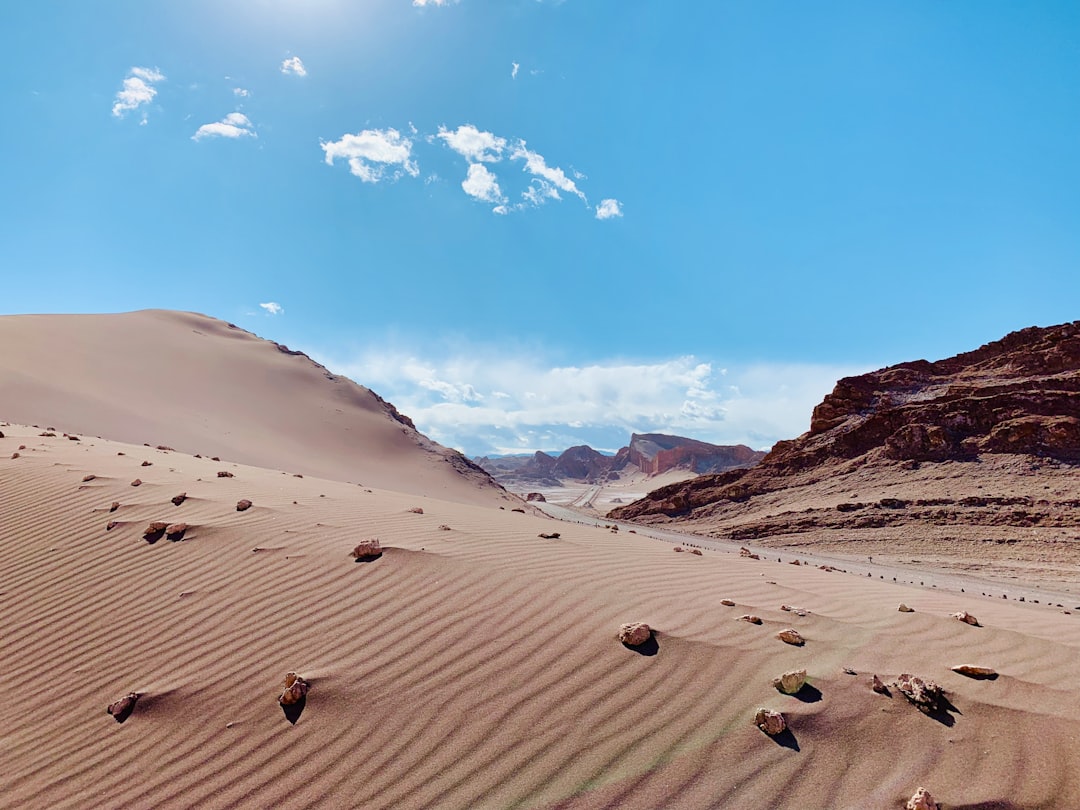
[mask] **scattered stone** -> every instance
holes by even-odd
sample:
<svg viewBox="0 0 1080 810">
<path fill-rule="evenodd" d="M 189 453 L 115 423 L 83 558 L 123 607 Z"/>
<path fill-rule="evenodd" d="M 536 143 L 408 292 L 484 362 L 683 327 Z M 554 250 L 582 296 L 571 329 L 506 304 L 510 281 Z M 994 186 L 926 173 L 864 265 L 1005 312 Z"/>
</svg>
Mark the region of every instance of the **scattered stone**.
<svg viewBox="0 0 1080 810">
<path fill-rule="evenodd" d="M 285 676 L 284 685 L 285 687 L 278 699 L 279 704 L 283 706 L 290 706 L 298 703 L 305 699 L 309 689 L 309 683 L 295 672 L 290 672 Z"/>
<path fill-rule="evenodd" d="M 629 646 L 639 646 L 649 641 L 652 637 L 652 630 L 648 624 L 640 622 L 634 622 L 621 625 L 617 637 L 620 642 Z"/>
<path fill-rule="evenodd" d="M 952 671 L 965 676 L 977 679 L 995 679 L 999 674 L 993 669 L 988 667 L 964 664 L 951 667 Z"/>
<path fill-rule="evenodd" d="M 876 674 L 872 675 L 871 684 L 872 691 L 879 694 L 888 695 L 889 691 L 887 687 Z"/>
<path fill-rule="evenodd" d="M 150 523 L 144 531 L 143 533 L 144 537 L 150 537 L 155 535 L 159 536 L 165 532 L 169 525 L 166 521 L 156 521 Z"/>
<path fill-rule="evenodd" d="M 690 553 L 697 556 L 703 556 L 703 552 L 699 549 L 694 548 L 690 550 Z"/>
<path fill-rule="evenodd" d="M 187 498 L 186 492 L 182 492 L 172 498 L 171 501 L 175 506 L 180 506 Z"/>
<path fill-rule="evenodd" d="M 138 487 L 139 486 L 143 483 L 140 479 L 137 478 L 132 481 L 130 485 L 134 487 Z"/>
<path fill-rule="evenodd" d="M 793 695 L 800 691 L 806 683 L 807 673 L 806 669 L 801 669 L 787 672 L 772 681 L 772 685 L 781 692 L 785 694 Z"/>
<path fill-rule="evenodd" d="M 215 456 L 210 458 L 214 461 L 216 462 L 220 462 L 221 461 L 220 457 Z"/>
<path fill-rule="evenodd" d="M 439 529 L 437 530 L 447 531 L 451 531 L 451 527 L 445 524 L 440 524 L 437 528 Z"/>
<path fill-rule="evenodd" d="M 110 531 L 118 525 L 118 521 L 109 521 L 106 526 L 106 531 Z"/>
<path fill-rule="evenodd" d="M 759 708 L 756 713 L 754 721 L 756 726 L 765 733 L 770 736 L 775 736 L 781 734 L 786 730 L 787 726 L 785 719 L 782 713 L 763 708 Z"/>
<path fill-rule="evenodd" d="M 791 612 L 798 616 L 804 616 L 808 615 L 810 611 L 803 608 L 795 607 L 787 605 L 781 605 L 780 609 L 787 612 Z"/>
<path fill-rule="evenodd" d="M 253 504 L 249 499 L 242 499 L 237 502 L 236 507 L 236 511 L 241 512 L 250 509 Z"/>
<path fill-rule="evenodd" d="M 914 612 L 914 609 L 908 606 L 904 603 L 899 603 L 897 610 L 905 613 Z"/>
<path fill-rule="evenodd" d="M 680 546 L 676 546 L 672 548 L 674 552 L 683 552 L 686 550 Z"/>
<path fill-rule="evenodd" d="M 959 612 L 952 614 L 953 618 L 973 626 L 981 626 L 976 617 L 966 611 L 959 611 Z"/>
<path fill-rule="evenodd" d="M 940 810 L 940 806 L 934 799 L 931 793 L 923 787 L 919 787 L 915 793 L 908 801 L 906 806 L 906 810 Z"/>
<path fill-rule="evenodd" d="M 11 459 L 17 459 L 21 456 L 19 452 L 13 452 L 11 456 Z"/>
<path fill-rule="evenodd" d="M 722 599 L 720 604 L 724 606 L 735 606 L 736 603 L 732 600 L 728 599 Z"/>
<path fill-rule="evenodd" d="M 152 466 L 152 462 L 150 462 L 146 460 L 144 460 L 141 464 L 140 466 L 145 467 L 147 467 Z"/>
<path fill-rule="evenodd" d="M 537 536 L 543 539 L 559 539 L 562 535 L 558 532 L 553 532 L 551 533 L 541 533 Z"/>
<path fill-rule="evenodd" d="M 189 527 L 188 524 L 181 522 L 182 523 L 170 524 L 165 529 L 165 534 L 168 539 L 175 542 L 183 539 L 183 537 Z"/>
<path fill-rule="evenodd" d="M 357 561 L 377 559 L 382 553 L 381 544 L 378 538 L 367 538 L 359 542 L 352 551 L 352 555 Z"/>
<path fill-rule="evenodd" d="M 299 478 L 303 478 L 304 476 L 301 474 L 293 474 L 293 477 Z"/>
<path fill-rule="evenodd" d="M 156 446 L 157 451 L 158 450 L 165 451 L 172 451 L 175 449 L 174 448 L 167 446 L 163 445 L 160 445 Z"/>
<path fill-rule="evenodd" d="M 87 474 L 89 475 L 84 476 L 82 480 L 82 482 L 89 482 L 96 479 L 96 475 L 92 474 Z"/>
<path fill-rule="evenodd" d="M 753 553 L 749 549 L 744 547 L 740 547 L 740 556 L 746 558 L 758 560 L 760 559 L 760 555 Z"/>
<path fill-rule="evenodd" d="M 745 614 L 740 616 L 738 620 L 747 622 L 752 624 L 759 625 L 763 624 L 761 618 L 755 615 L 751 614 Z"/>
<path fill-rule="evenodd" d="M 797 646 L 801 646 L 805 643 L 805 639 L 794 628 L 787 628 L 777 633 L 777 638 L 789 644 Z"/>
<path fill-rule="evenodd" d="M 120 503 L 118 502 L 112 502 L 112 503 L 109 509 L 109 513 L 114 512 L 120 507 Z"/>
<path fill-rule="evenodd" d="M 416 506 L 418 507 L 413 507 L 408 510 L 408 512 L 418 514 L 424 514 L 424 511 L 422 507 Z"/>
<path fill-rule="evenodd" d="M 131 715 L 140 696 L 138 693 L 132 692 L 111 704 L 107 708 L 107 713 L 112 716 L 119 723 L 123 723 Z"/>
<path fill-rule="evenodd" d="M 512 508 L 511 511 L 513 512 L 525 514 L 525 510 L 522 508 Z M 411 510 L 414 511 L 416 510 Z"/>
<path fill-rule="evenodd" d="M 859 674 L 855 670 L 849 667 L 843 667 L 842 670 L 844 674 L 851 675 L 853 676 Z"/>
<path fill-rule="evenodd" d="M 234 477 L 233 473 L 229 471 L 217 471 L 217 478 L 230 478 Z"/>
<path fill-rule="evenodd" d="M 946 708 L 946 701 L 942 687 L 934 682 L 920 677 L 904 673 L 897 678 L 895 685 L 913 705 L 926 714 L 941 712 Z"/>
<path fill-rule="evenodd" d="M 75 435 L 69 435 L 65 434 L 69 440 L 74 441 L 81 441 L 79 437 Z"/>
</svg>

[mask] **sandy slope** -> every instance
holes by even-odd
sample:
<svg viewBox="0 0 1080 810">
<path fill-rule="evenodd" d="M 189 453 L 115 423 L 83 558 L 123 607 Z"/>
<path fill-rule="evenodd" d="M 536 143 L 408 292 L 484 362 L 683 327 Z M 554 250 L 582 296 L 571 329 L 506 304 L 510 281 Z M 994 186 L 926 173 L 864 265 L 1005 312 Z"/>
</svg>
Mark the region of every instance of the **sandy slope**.
<svg viewBox="0 0 1080 810">
<path fill-rule="evenodd" d="M 38 437 L 35 428 L 0 427 L 0 600 L 6 619 L 0 647 L 10 712 L 0 736 L 0 797 L 12 807 L 719 808 L 899 808 L 920 783 L 951 808 L 1074 808 L 1080 806 L 1080 687 L 1076 680 L 1080 616 L 1031 605 L 915 589 L 869 579 L 709 552 L 697 557 L 635 534 L 562 524 L 509 510 L 425 498 L 99 440 Z M 897 694 L 881 697 L 868 689 L 868 672 L 890 679 L 906 670 L 943 683 L 956 710 L 944 723 L 924 716 Z M 311 680 L 311 693 L 299 722 L 291 726 L 275 701 L 283 674 L 293 668 Z M 659 630 L 657 655 L 641 656 L 613 640 L 620 621 L 645 620 Z M 750 724 L 758 705 L 784 710 L 794 733 L 779 745 Z M 799 699 L 772 690 L 769 679 L 796 665 L 808 668 L 812 687 Z M 145 523 L 160 519 L 192 524 L 182 542 L 142 540 Z M 377 534 L 388 548 L 380 560 L 358 565 L 347 554 L 358 538 Z M 144 695 L 122 726 L 105 714 L 106 705 L 131 689 Z M 958 662 L 990 665 L 1002 674 L 996 681 L 970 681 L 947 669 Z M 801 649 L 773 638 L 784 626 L 796 626 L 809 640 Z M 965 607 L 986 626 L 972 628 L 947 617 Z M 782 602 L 811 610 L 804 618 L 778 610 Z M 760 628 L 735 619 L 747 611 L 764 617 Z M 239 497 L 255 502 L 246 513 L 234 510 Z M 190 498 L 179 507 L 169 499 L 183 490 Z M 897 613 L 901 599 L 918 612 Z M 558 541 L 536 535 L 561 530 Z"/>
<path fill-rule="evenodd" d="M 304 356 L 285 353 L 275 344 L 208 316 L 173 311 L 151 310 L 109 315 L 25 315 L 0 317 L 0 418 L 137 443 L 144 442 L 260 466 L 415 493 L 438 494 L 449 499 L 479 503 L 512 502 L 499 487 L 457 453 L 437 445 L 394 416 L 395 411 L 367 389 L 328 371 Z"/>
</svg>

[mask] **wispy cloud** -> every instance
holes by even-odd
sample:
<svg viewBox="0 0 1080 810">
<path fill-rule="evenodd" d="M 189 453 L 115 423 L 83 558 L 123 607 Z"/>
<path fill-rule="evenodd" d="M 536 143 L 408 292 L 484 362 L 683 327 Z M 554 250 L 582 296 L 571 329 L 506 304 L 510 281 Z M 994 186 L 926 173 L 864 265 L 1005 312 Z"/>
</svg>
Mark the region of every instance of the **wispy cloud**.
<svg viewBox="0 0 1080 810">
<path fill-rule="evenodd" d="M 157 91 L 154 85 L 165 80 L 166 76 L 156 68 L 132 67 L 129 71 L 129 75 L 124 79 L 121 90 L 117 92 L 112 109 L 112 116 L 123 117 L 128 112 L 139 108 L 150 103 L 156 95 Z M 146 120 L 146 116 L 144 111 L 143 124 Z"/>
<path fill-rule="evenodd" d="M 280 69 L 283 74 L 290 74 L 300 76 L 307 76 L 307 69 L 299 56 L 284 59 L 280 65 Z"/>
<path fill-rule="evenodd" d="M 234 112 L 227 115 L 220 121 L 200 126 L 191 139 L 198 141 L 210 137 L 222 137 L 234 139 L 245 137 L 258 137 L 251 122 L 243 113 Z"/>
<path fill-rule="evenodd" d="M 693 355 L 646 362 L 608 360 L 579 365 L 553 365 L 538 357 L 522 357 L 520 351 L 473 347 L 452 356 L 438 357 L 416 352 L 371 352 L 350 360 L 318 358 L 329 366 L 374 389 L 415 420 L 419 428 L 437 440 L 471 454 L 559 450 L 582 442 L 607 451 L 619 448 L 633 432 L 666 432 L 723 444 L 744 443 L 756 448 L 769 448 L 777 439 L 792 438 L 808 429 L 811 410 L 841 377 L 867 370 L 819 365 L 762 365 L 725 369 Z"/>
<path fill-rule="evenodd" d="M 364 130 L 355 134 L 346 134 L 336 141 L 321 143 L 326 163 L 331 166 L 337 158 L 346 160 L 352 174 L 367 183 L 377 183 L 390 173 L 391 179 L 397 179 L 404 174 L 416 177 L 420 170 L 411 157 L 412 140 L 403 136 L 394 128 L 380 130 Z"/>
<path fill-rule="evenodd" d="M 244 88 L 237 87 L 233 89 L 233 94 L 238 97 L 245 98 L 249 96 L 250 92 Z"/>
<path fill-rule="evenodd" d="M 524 170 L 533 175 L 532 186 L 522 195 L 532 205 L 539 205 L 550 199 L 561 199 L 559 191 L 573 194 L 587 202 L 584 194 L 561 168 L 548 166 L 544 157 L 537 152 L 529 150 L 524 140 L 518 140 L 511 153 L 511 159 L 524 161 Z"/>
<path fill-rule="evenodd" d="M 516 79 L 518 75 L 520 67 L 520 64 L 516 62 L 512 62 L 511 78 Z"/>
<path fill-rule="evenodd" d="M 443 6 L 458 2 L 458 0 L 412 0 L 412 5 L 417 7 L 436 6 Z"/>
<path fill-rule="evenodd" d="M 622 206 L 618 200 L 611 198 L 602 200 L 596 208 L 596 218 L 602 220 L 619 217 L 623 217 Z"/>
<path fill-rule="evenodd" d="M 279 303 L 270 301 L 272 302 L 259 303 L 259 307 L 263 309 L 269 316 L 276 316 L 284 313 L 284 309 Z"/>
</svg>

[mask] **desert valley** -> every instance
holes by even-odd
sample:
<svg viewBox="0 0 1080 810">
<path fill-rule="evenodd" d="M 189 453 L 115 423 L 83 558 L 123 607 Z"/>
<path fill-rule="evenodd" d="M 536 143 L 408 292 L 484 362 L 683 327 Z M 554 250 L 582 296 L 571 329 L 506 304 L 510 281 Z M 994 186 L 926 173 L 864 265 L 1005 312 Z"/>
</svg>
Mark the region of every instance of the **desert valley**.
<svg viewBox="0 0 1080 810">
<path fill-rule="evenodd" d="M 951 359 L 911 362 L 841 381 L 808 418 L 809 431 L 764 453 L 638 433 L 616 457 L 578 448 L 564 458 L 479 459 L 509 490 L 471 460 L 424 437 L 394 405 L 293 350 L 204 315 L 157 310 L 120 315 L 0 316 L 0 600 L 9 621 L 0 641 L 12 708 L 2 739 L 1 803 L 10 807 L 721 808 L 929 808 L 1007 810 L 1080 807 L 1080 688 L 1073 679 L 1080 641 L 1080 323 L 1023 331 Z"/>
</svg>

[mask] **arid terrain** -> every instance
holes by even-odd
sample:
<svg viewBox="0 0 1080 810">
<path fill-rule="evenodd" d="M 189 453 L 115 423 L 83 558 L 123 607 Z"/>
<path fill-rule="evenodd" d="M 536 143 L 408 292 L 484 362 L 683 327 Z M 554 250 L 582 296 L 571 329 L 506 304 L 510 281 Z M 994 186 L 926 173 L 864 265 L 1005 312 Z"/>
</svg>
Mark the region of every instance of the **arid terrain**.
<svg viewBox="0 0 1080 810">
<path fill-rule="evenodd" d="M 892 459 L 797 483 L 633 522 L 596 515 L 599 527 L 551 519 L 411 429 L 386 403 L 299 357 L 212 319 L 164 312 L 54 319 L 30 341 L 19 319 L 0 318 L 0 601 L 9 620 L 0 642 L 13 710 L 2 736 L 2 803 L 17 808 L 240 807 L 491 808 L 901 808 L 923 786 L 948 810 L 1061 809 L 1080 807 L 1080 688 L 1072 677 L 1080 647 L 1080 606 L 1005 598 L 965 571 L 1073 584 L 1070 549 L 1077 530 L 1032 519 L 1039 542 L 985 516 L 1067 512 L 1077 493 L 1070 461 L 1027 453 L 983 454 L 965 461 Z M 920 566 L 948 563 L 959 576 L 947 587 L 925 587 L 821 558 L 821 550 L 901 560 L 890 531 L 919 552 Z M 847 546 L 829 521 L 872 519 Z M 783 713 L 785 730 L 770 735 L 756 725 L 760 709 Z M 647 622 L 642 643 L 619 643 L 622 624 Z M 720 538 L 650 537 L 684 525 Z M 964 502 L 980 485 L 987 498 L 1030 498 L 1032 503 Z M 792 527 L 812 518 L 825 546 Z M 938 509 L 957 514 L 937 525 L 920 515 Z M 629 499 L 645 479 L 602 497 Z M 281 376 L 305 380 L 296 401 Z"/>
</svg>

